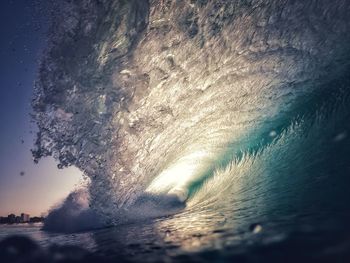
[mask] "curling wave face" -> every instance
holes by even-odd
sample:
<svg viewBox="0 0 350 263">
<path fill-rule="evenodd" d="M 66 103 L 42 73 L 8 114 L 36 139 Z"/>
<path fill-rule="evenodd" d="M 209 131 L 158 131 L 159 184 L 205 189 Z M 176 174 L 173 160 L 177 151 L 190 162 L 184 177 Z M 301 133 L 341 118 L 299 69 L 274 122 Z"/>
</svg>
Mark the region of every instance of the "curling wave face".
<svg viewBox="0 0 350 263">
<path fill-rule="evenodd" d="M 285 211 L 284 207 L 308 207 L 320 194 L 305 194 L 324 181 L 313 177 L 328 178 L 331 170 L 346 163 L 346 154 L 338 160 L 329 159 L 329 153 L 340 151 L 337 142 L 346 140 L 348 128 L 344 122 L 349 116 L 349 43 L 350 32 L 349 5 L 346 0 L 328 1 L 257 1 L 145 1 L 86 1 L 79 2 L 64 1 L 58 4 L 51 28 L 50 42 L 42 61 L 33 101 L 34 117 L 39 127 L 37 147 L 33 152 L 35 159 L 51 154 L 59 161 L 61 167 L 72 165 L 79 167 L 90 180 L 90 206 L 109 223 L 118 224 L 132 218 L 156 217 L 176 213 L 174 217 L 162 223 L 168 225 L 174 220 L 188 222 L 189 218 L 201 218 L 205 225 L 202 231 L 235 222 L 233 216 L 252 217 L 260 221 L 273 211 Z"/>
</svg>

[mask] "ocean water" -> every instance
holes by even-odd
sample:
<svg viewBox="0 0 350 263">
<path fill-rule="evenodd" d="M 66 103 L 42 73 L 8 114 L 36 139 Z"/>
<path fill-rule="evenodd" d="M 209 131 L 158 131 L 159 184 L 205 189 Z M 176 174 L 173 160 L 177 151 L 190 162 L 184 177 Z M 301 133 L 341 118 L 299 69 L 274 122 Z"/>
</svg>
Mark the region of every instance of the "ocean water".
<svg viewBox="0 0 350 263">
<path fill-rule="evenodd" d="M 47 248 L 53 245 L 65 245 L 80 246 L 90 250 L 91 251 L 96 246 L 92 238 L 92 233 L 81 233 L 77 235 L 75 234 L 50 233 L 48 232 L 42 231 L 43 225 L 42 223 L 36 223 L 34 224 L 25 224 L 3 225 L 0 226 L 0 241 L 12 236 L 22 236 L 29 237 L 42 247 Z"/>
<path fill-rule="evenodd" d="M 345 231 L 350 216 L 332 212 L 332 215 L 317 215 L 305 214 L 297 216 L 273 216 L 273 220 L 265 221 L 247 226 L 246 218 L 235 219 L 212 215 L 207 213 L 201 218 L 194 218 L 188 215 L 179 214 L 154 220 L 99 229 L 73 233 L 51 233 L 42 230 L 43 224 L 1 226 L 0 242 L 8 237 L 17 236 L 26 236 L 35 241 L 42 249 L 51 251 L 58 247 L 66 248 L 71 247 L 82 248 L 88 252 L 100 257 L 107 262 L 119 261 L 128 262 L 229 262 L 233 260 L 240 262 L 293 262 L 297 261 L 318 262 L 348 262 L 350 242 L 349 237 L 349 231 Z M 26 259 L 30 261 L 31 257 L 27 255 L 23 258 L 19 256 L 18 260 Z M 42 260 L 48 260 L 44 256 Z M 340 218 L 345 219 L 342 223 Z M 67 259 L 72 256 L 68 254 Z M 57 254 L 53 253 L 53 257 Z"/>
<path fill-rule="evenodd" d="M 350 108 L 349 41 L 350 36 L 349 3 L 345 0 L 331 1 L 219 1 L 86 1 L 79 2 L 63 1 L 55 6 L 48 36 L 48 46 L 43 56 L 33 97 L 33 117 L 39 128 L 33 155 L 36 161 L 49 154 L 60 162 L 59 168 L 71 165 L 78 167 L 86 175 L 87 187 L 69 195 L 63 205 L 50 212 L 39 237 L 45 239 L 53 233 L 52 240 L 65 240 L 61 244 L 87 240 L 87 244 L 77 244 L 97 254 L 111 258 L 124 257 L 132 261 L 228 261 L 233 259 L 250 262 L 307 260 L 312 261 L 346 262 L 349 257 L 350 145 Z"/>
</svg>

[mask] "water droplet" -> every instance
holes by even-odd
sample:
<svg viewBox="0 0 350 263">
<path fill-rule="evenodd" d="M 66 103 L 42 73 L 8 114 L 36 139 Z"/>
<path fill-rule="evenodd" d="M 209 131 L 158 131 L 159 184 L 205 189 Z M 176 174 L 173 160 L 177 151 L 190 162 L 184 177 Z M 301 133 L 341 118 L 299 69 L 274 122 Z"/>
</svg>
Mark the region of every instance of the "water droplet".
<svg viewBox="0 0 350 263">
<path fill-rule="evenodd" d="M 260 224 L 256 223 L 251 225 L 250 225 L 249 229 L 251 229 L 249 230 L 253 232 L 251 233 L 257 234 L 261 232 L 262 230 L 262 226 Z"/>
<path fill-rule="evenodd" d="M 171 232 L 170 230 L 166 230 L 165 233 L 166 238 L 167 237 L 170 236 Z"/>
<path fill-rule="evenodd" d="M 338 134 L 334 137 L 333 141 L 334 139 L 334 142 L 339 142 L 347 138 L 347 132 L 343 132 Z"/>
<path fill-rule="evenodd" d="M 270 130 L 269 136 L 271 137 L 275 137 L 277 134 L 277 132 L 273 130 L 271 132 Z"/>
</svg>

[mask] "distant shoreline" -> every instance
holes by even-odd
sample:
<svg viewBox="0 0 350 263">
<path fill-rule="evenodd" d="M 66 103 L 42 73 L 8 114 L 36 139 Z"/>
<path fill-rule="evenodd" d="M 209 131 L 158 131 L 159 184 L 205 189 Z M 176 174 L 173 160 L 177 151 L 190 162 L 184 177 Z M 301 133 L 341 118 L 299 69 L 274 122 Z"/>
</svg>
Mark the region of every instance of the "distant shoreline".
<svg viewBox="0 0 350 263">
<path fill-rule="evenodd" d="M 16 223 L 0 223 L 1 226 L 6 225 L 23 225 L 30 224 L 28 225 L 37 224 L 42 224 L 45 222 L 43 221 L 39 222 L 30 222 Z"/>
<path fill-rule="evenodd" d="M 22 224 L 41 223 L 46 219 L 43 217 L 33 216 L 35 217 L 31 217 L 29 216 L 31 215 L 22 213 L 21 216 L 16 216 L 15 214 L 11 214 L 6 217 L 0 217 L 0 225 L 5 225 Z"/>
</svg>

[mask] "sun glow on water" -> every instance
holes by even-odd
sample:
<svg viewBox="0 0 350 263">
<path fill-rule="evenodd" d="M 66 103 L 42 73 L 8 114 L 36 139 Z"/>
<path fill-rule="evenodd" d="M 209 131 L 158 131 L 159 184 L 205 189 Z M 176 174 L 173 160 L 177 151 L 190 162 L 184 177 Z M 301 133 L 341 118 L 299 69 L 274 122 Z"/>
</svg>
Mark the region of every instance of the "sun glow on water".
<svg viewBox="0 0 350 263">
<path fill-rule="evenodd" d="M 181 158 L 175 163 L 171 165 L 156 177 L 146 191 L 147 192 L 155 194 L 175 194 L 181 201 L 185 201 L 188 197 L 189 192 L 188 188 L 194 181 L 198 180 L 201 175 L 203 171 L 208 165 L 208 160 L 211 156 L 210 152 L 204 150 L 200 150 L 189 154 Z"/>
</svg>

